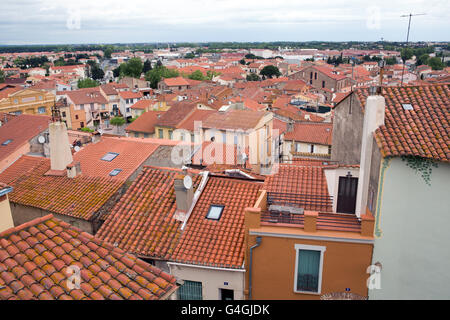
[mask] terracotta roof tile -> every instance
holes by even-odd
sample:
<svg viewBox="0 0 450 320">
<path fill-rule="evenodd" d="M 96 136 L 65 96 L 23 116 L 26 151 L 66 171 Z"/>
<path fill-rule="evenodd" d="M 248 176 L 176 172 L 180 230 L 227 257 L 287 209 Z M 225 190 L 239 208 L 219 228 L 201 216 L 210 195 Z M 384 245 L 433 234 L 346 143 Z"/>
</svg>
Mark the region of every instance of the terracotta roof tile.
<svg viewBox="0 0 450 320">
<path fill-rule="evenodd" d="M 92 300 L 115 299 L 164 299 L 176 289 L 175 278 L 123 251 L 58 219 L 50 215 L 30 221 L 23 225 L 6 230 L 0 234 L 0 299 L 36 299 L 40 300 L 55 299 L 87 299 Z M 80 287 L 71 289 L 68 285 L 68 271 L 70 266 L 80 266 Z M 57 249 L 69 250 L 75 258 L 67 262 L 53 258 L 58 254 Z M 19 243 L 34 243 L 29 249 L 38 254 L 34 257 L 24 253 Z M 104 251 L 103 255 L 109 266 L 104 270 L 100 265 L 105 260 L 99 259 L 99 251 Z M 86 265 L 98 267 L 96 272 L 91 272 Z M 61 245 L 61 234 L 65 235 Z"/>
<path fill-rule="evenodd" d="M 90 177 L 97 177 L 117 179 L 123 181 L 129 178 L 158 147 L 160 145 L 141 141 L 133 141 L 115 138 L 103 137 L 100 141 L 94 144 L 90 144 L 84 147 L 73 155 L 74 161 L 79 161 L 81 166 L 82 175 Z M 107 161 L 101 160 L 102 156 L 110 152 L 119 154 L 111 161 Z M 118 169 L 122 170 L 117 175 L 112 177 L 109 175 L 113 169 Z"/>
<path fill-rule="evenodd" d="M 264 188 L 269 193 L 289 195 L 293 195 L 295 197 L 301 195 L 305 201 L 302 206 L 305 210 L 323 211 L 332 212 L 331 203 L 323 203 L 320 201 L 316 203 L 314 197 L 320 197 L 328 200 L 329 196 L 327 181 L 323 170 L 323 166 L 307 165 L 308 166 L 293 164 L 280 164 L 277 169 L 276 173 L 268 176 L 267 177 L 264 183 Z"/>
<path fill-rule="evenodd" d="M 0 126 L 0 160 L 2 160 L 10 155 L 34 137 L 47 129 L 51 118 L 49 116 L 39 115 L 31 115 L 23 114 L 12 118 L 7 122 Z M 2 144 L 9 140 L 12 140 L 6 145 Z"/>
<path fill-rule="evenodd" d="M 290 140 L 302 142 L 312 143 L 326 145 L 332 145 L 332 135 L 333 123 L 321 123 L 305 122 L 303 123 L 295 123 L 293 131 L 285 133 L 285 140 Z"/>
<path fill-rule="evenodd" d="M 437 84 L 435 85 L 428 85 L 397 87 L 382 87 L 382 94 L 386 99 L 385 124 L 376 130 L 375 138 L 383 156 L 397 156 L 408 155 L 434 159 L 446 162 L 450 161 L 450 136 L 449 132 L 450 116 L 449 108 L 450 102 L 449 98 L 450 94 L 449 84 Z M 363 108 L 369 93 L 367 88 L 355 90 Z M 413 110 L 405 110 L 401 104 L 411 104 Z"/>
<path fill-rule="evenodd" d="M 243 268 L 245 249 L 244 242 L 244 208 L 253 206 L 257 199 L 262 183 L 228 178 L 211 176 L 197 203 L 190 217 L 171 258 L 176 261 L 193 264 L 229 268 Z M 223 210 L 219 220 L 206 219 L 207 214 L 211 205 L 224 205 Z"/>
<path fill-rule="evenodd" d="M 50 160 L 42 157 L 22 156 L 13 164 L 0 174 L 0 181 L 8 184 L 15 189 L 9 195 L 10 201 L 24 205 L 36 207 L 45 210 L 86 220 L 92 219 L 94 215 L 121 186 L 123 181 L 105 178 L 81 176 L 71 179 L 65 175 L 59 176 L 44 175 L 50 168 Z"/>
<path fill-rule="evenodd" d="M 145 112 L 132 122 L 125 130 L 128 132 L 139 132 L 153 134 L 155 131 L 155 126 L 159 119 L 165 112 L 166 111 L 149 111 Z M 143 101 L 145 100 L 141 100 L 139 101 Z"/>
<path fill-rule="evenodd" d="M 218 112 L 212 114 L 203 121 L 203 128 L 212 128 L 220 130 L 247 129 L 253 129 L 265 115 L 265 112 L 261 111 L 245 110 L 230 110 L 226 112 Z"/>
</svg>

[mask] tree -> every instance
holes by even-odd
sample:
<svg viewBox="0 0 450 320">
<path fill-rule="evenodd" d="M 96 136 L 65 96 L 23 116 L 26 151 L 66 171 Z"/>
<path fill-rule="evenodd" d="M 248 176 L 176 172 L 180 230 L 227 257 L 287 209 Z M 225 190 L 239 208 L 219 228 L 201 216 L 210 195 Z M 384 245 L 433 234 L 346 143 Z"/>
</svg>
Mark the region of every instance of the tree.
<svg viewBox="0 0 450 320">
<path fill-rule="evenodd" d="M 190 53 L 192 52 L 188 53 L 185 55 L 186 60 L 187 59 L 191 59 L 195 58 L 195 57 L 194 53 Z"/>
<path fill-rule="evenodd" d="M 147 59 L 144 63 L 142 73 L 144 73 L 144 74 L 151 70 L 152 70 L 152 68 L 150 60 Z"/>
<path fill-rule="evenodd" d="M 99 82 L 96 81 L 90 78 L 86 78 L 82 80 L 80 79 L 77 84 L 79 89 L 83 88 L 87 88 L 99 86 L 100 85 Z"/>
<path fill-rule="evenodd" d="M 431 67 L 434 70 L 442 70 L 445 66 L 445 65 L 441 60 L 440 58 L 436 57 L 432 57 L 427 60 L 427 65 Z"/>
<path fill-rule="evenodd" d="M 142 74 L 143 66 L 142 60 L 139 58 L 132 58 L 127 62 L 121 65 L 120 68 L 120 75 L 123 76 L 129 76 L 135 78 L 140 78 L 141 74 Z"/>
<path fill-rule="evenodd" d="M 108 59 L 112 58 L 111 57 L 112 51 L 113 53 L 113 48 L 111 46 L 107 46 L 105 50 L 103 51 L 104 53 L 104 57 Z"/>
<path fill-rule="evenodd" d="M 156 89 L 158 84 L 161 80 L 163 78 L 171 78 L 179 76 L 179 72 L 177 70 L 169 69 L 163 66 L 156 66 L 156 67 L 149 71 L 145 74 L 145 79 L 151 83 L 151 85 L 150 83 L 151 88 Z"/>
<path fill-rule="evenodd" d="M 206 80 L 206 78 L 200 70 L 197 70 L 193 72 L 189 75 L 188 74 L 188 78 L 193 80 L 197 80 L 201 81 Z"/>
<path fill-rule="evenodd" d="M 393 65 L 397 63 L 397 59 L 394 57 L 390 57 L 385 60 L 386 65 Z"/>
<path fill-rule="evenodd" d="M 249 73 L 251 74 L 247 75 L 246 80 L 249 81 L 259 81 L 261 80 L 259 76 L 258 75 L 254 73 Z"/>
<path fill-rule="evenodd" d="M 401 51 L 401 57 L 403 62 L 405 62 L 407 60 L 411 59 L 414 54 L 413 50 L 410 48 L 403 48 Z"/>
<path fill-rule="evenodd" d="M 239 62 L 240 64 L 245 65 L 246 65 L 245 59 L 241 59 Z"/>
<path fill-rule="evenodd" d="M 0 83 L 4 83 L 5 81 L 5 75 L 3 71 L 4 70 L 0 70 Z"/>
<path fill-rule="evenodd" d="M 275 76 L 275 77 L 279 77 L 281 74 L 281 73 L 277 67 L 272 65 L 268 65 L 270 66 L 266 66 L 261 70 L 260 75 L 271 78 Z"/>
<path fill-rule="evenodd" d="M 118 68 L 113 69 L 113 74 L 115 78 L 119 77 L 120 75 L 120 66 L 116 67 Z"/>
<path fill-rule="evenodd" d="M 119 127 L 123 126 L 125 123 L 126 122 L 124 118 L 116 116 L 117 117 L 114 117 L 110 120 L 110 124 L 116 127 L 116 132 L 118 132 Z"/>
<path fill-rule="evenodd" d="M 86 132 L 94 132 L 94 130 L 87 127 L 84 127 L 80 129 L 81 131 Z"/>
<path fill-rule="evenodd" d="M 417 66 L 422 65 L 423 65 L 427 64 L 428 58 L 429 60 L 429 55 L 427 54 L 423 54 L 417 58 L 416 63 Z"/>
</svg>

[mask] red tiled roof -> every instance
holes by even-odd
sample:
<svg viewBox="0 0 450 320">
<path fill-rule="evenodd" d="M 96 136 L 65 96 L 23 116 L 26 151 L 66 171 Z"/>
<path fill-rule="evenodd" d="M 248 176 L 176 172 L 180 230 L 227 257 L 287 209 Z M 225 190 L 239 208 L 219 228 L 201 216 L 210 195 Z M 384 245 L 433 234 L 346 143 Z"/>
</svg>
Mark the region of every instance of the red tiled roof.
<svg viewBox="0 0 450 320">
<path fill-rule="evenodd" d="M 89 144 L 73 155 L 74 161 L 80 161 L 82 175 L 90 177 L 99 177 L 116 179 L 124 181 L 129 178 L 150 155 L 156 150 L 159 145 L 152 143 L 137 141 L 132 141 L 115 138 L 106 137 L 102 137 L 101 141 L 94 144 Z M 109 152 L 116 153 L 119 155 L 111 161 L 105 161 L 100 159 Z M 109 173 L 115 169 L 123 170 L 116 176 L 110 178 Z"/>
<path fill-rule="evenodd" d="M 181 173 L 181 169 L 144 167 L 143 171 L 133 183 L 108 216 L 95 236 L 114 244 L 126 251 L 140 256 L 157 257 L 168 259 L 172 254 L 180 235 L 182 222 L 173 218 L 176 208 L 176 201 L 173 184 L 176 175 Z M 193 175 L 194 188 L 200 179 L 199 175 Z"/>
<path fill-rule="evenodd" d="M 242 268 L 244 261 L 245 250 L 244 241 L 244 208 L 254 206 L 258 196 L 258 192 L 262 186 L 262 183 L 243 180 L 211 176 L 197 203 L 175 248 L 171 258 L 177 262 L 227 268 Z M 219 220 L 206 219 L 206 216 L 211 205 L 223 205 L 224 208 Z"/>
<path fill-rule="evenodd" d="M 65 175 L 59 176 L 44 175 L 50 170 L 50 160 L 46 158 L 29 156 L 22 156 L 13 164 L 0 174 L 0 181 L 6 183 L 15 189 L 9 195 L 10 201 L 15 203 L 38 208 L 48 211 L 64 215 L 76 217 L 85 220 L 91 220 L 95 214 L 121 186 L 124 182 L 117 180 L 104 178 L 80 176 L 72 179 Z"/>
<path fill-rule="evenodd" d="M 39 115 L 34 115 L 22 114 L 11 119 L 0 127 L 0 160 L 4 159 L 21 147 L 31 139 L 47 129 L 51 118 L 49 116 Z M 1 145 L 8 140 L 12 140 L 8 145 Z M 0 120 L 3 121 L 3 116 Z"/>
<path fill-rule="evenodd" d="M 256 127 L 256 126 L 265 114 L 265 112 L 249 110 L 230 110 L 226 112 L 219 112 L 211 114 L 203 123 L 203 128 L 213 128 L 221 130 L 234 129 L 251 129 Z"/>
<path fill-rule="evenodd" d="M 106 104 L 108 103 L 108 101 L 100 92 L 100 91 L 99 87 L 95 87 L 91 88 L 86 88 L 78 90 L 70 91 L 64 91 L 63 94 L 67 95 L 73 103 L 78 105 L 81 104 L 89 104 L 93 103 Z"/>
<path fill-rule="evenodd" d="M 305 210 L 323 211 L 330 212 L 332 211 L 331 204 L 314 203 L 318 200 L 311 198 L 314 197 L 329 197 L 327 182 L 322 166 L 313 166 L 311 165 L 305 166 L 293 164 L 280 164 L 277 169 L 276 173 L 268 176 L 267 177 L 264 183 L 264 188 L 268 193 L 283 194 L 290 194 L 295 196 L 303 195 L 309 203 L 303 205 Z"/>
<path fill-rule="evenodd" d="M 126 127 L 125 131 L 130 132 L 140 132 L 153 134 L 155 131 L 155 126 L 160 117 L 166 112 L 164 111 L 149 111 L 145 112 L 136 119 L 127 127 Z M 145 100 L 141 100 L 139 101 L 143 101 Z"/>
<path fill-rule="evenodd" d="M 196 104 L 191 101 L 184 100 L 179 102 L 172 102 L 170 109 L 166 113 L 161 116 L 156 125 L 159 126 L 171 127 L 175 127 L 195 110 L 196 110 Z"/>
<path fill-rule="evenodd" d="M 285 140 L 291 140 L 295 141 L 313 143 L 325 145 L 332 145 L 332 131 L 333 127 L 332 123 L 317 123 L 309 122 L 301 123 L 295 123 L 293 131 L 285 133 Z"/>
<path fill-rule="evenodd" d="M 122 91 L 118 92 L 119 96 L 123 99 L 134 99 L 138 98 L 138 99 L 143 97 L 142 93 L 138 91 L 139 92 L 127 91 Z"/>
<path fill-rule="evenodd" d="M 434 85 L 428 85 L 397 87 L 382 87 L 382 94 L 386 101 L 385 124 L 376 130 L 375 137 L 383 157 L 408 155 L 434 159 L 446 162 L 450 161 L 450 136 L 449 131 L 450 117 L 449 108 L 450 102 L 449 98 L 450 94 L 449 84 L 438 84 Z M 363 109 L 369 92 L 366 87 L 355 91 Z M 412 104 L 413 110 L 404 110 L 402 104 Z"/>
<path fill-rule="evenodd" d="M 130 107 L 131 109 L 144 110 L 154 103 L 154 100 L 147 99 L 143 99 L 141 100 L 140 100 L 135 103 Z"/>
<path fill-rule="evenodd" d="M 79 300 L 83 299 L 94 300 L 143 300 L 166 299 L 177 288 L 174 277 L 122 250 L 111 245 L 56 218 L 50 214 L 14 228 L 9 229 L 0 233 L 0 300 Z M 72 283 L 68 277 L 72 274 L 69 270 L 71 266 L 80 268 L 80 287 L 71 289 L 67 283 Z"/>
<path fill-rule="evenodd" d="M 0 100 L 6 98 L 10 95 L 14 93 L 23 89 L 19 86 L 17 86 L 10 84 L 0 84 L 3 86 L 0 86 Z"/>
<path fill-rule="evenodd" d="M 207 110 L 195 109 L 193 112 L 188 115 L 185 119 L 178 123 L 177 128 L 179 129 L 183 129 L 188 130 L 194 133 L 194 129 L 195 121 L 202 121 L 206 119 L 211 114 L 217 112 L 214 110 Z"/>
</svg>

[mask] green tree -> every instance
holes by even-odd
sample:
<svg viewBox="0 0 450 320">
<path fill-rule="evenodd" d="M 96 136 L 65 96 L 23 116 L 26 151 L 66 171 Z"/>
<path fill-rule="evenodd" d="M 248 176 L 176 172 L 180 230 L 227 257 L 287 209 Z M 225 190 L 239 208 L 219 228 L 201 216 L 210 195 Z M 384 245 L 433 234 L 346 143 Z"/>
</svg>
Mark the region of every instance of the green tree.
<svg viewBox="0 0 450 320">
<path fill-rule="evenodd" d="M 239 62 L 240 64 L 245 65 L 246 65 L 245 59 L 241 59 Z"/>
<path fill-rule="evenodd" d="M 254 73 L 250 73 L 250 74 L 246 76 L 246 80 L 249 81 L 259 81 L 261 80 L 259 76 L 258 75 Z"/>
<path fill-rule="evenodd" d="M 427 65 L 431 67 L 434 70 L 442 70 L 445 66 L 445 65 L 441 60 L 441 58 L 436 57 L 432 57 L 427 60 Z"/>
<path fill-rule="evenodd" d="M 169 69 L 163 66 L 156 66 L 156 67 L 149 71 L 145 74 L 145 79 L 151 83 L 151 88 L 152 88 L 156 89 L 158 84 L 161 80 L 163 78 L 171 78 L 179 76 L 179 72 L 177 70 Z"/>
<path fill-rule="evenodd" d="M 123 76 L 129 76 L 135 78 L 140 78 L 143 68 L 143 64 L 140 58 L 132 58 L 127 62 L 121 65 L 120 70 L 120 75 Z"/>
<path fill-rule="evenodd" d="M 410 48 L 403 48 L 401 51 L 401 58 L 404 63 L 407 60 L 411 59 L 414 54 L 413 50 Z"/>
<path fill-rule="evenodd" d="M 417 58 L 416 63 L 417 66 L 422 65 L 423 65 L 427 64 L 428 58 L 429 60 L 429 55 L 425 53 L 426 54 L 423 54 Z"/>
<path fill-rule="evenodd" d="M 397 59 L 394 57 L 390 57 L 385 60 L 386 65 L 393 65 L 397 63 Z"/>
<path fill-rule="evenodd" d="M 207 80 L 211 80 L 216 76 L 220 75 L 222 73 L 211 70 L 209 70 L 208 69 L 207 74 L 206 76 Z"/>
<path fill-rule="evenodd" d="M 108 59 L 112 58 L 111 57 L 112 51 L 113 53 L 113 48 L 111 46 L 107 46 L 105 50 L 103 51 L 104 53 L 104 57 Z"/>
<path fill-rule="evenodd" d="M 97 81 L 90 78 L 86 78 L 84 79 L 80 79 L 77 84 L 79 89 L 84 88 L 96 87 L 100 85 Z"/>
<path fill-rule="evenodd" d="M 144 73 L 144 74 L 151 70 L 152 70 L 152 68 L 150 60 L 147 59 L 144 63 L 142 73 Z"/>
<path fill-rule="evenodd" d="M 116 67 L 118 68 L 113 69 L 113 74 L 115 78 L 116 76 L 116 78 L 120 76 L 120 66 Z"/>
<path fill-rule="evenodd" d="M 195 58 L 195 54 L 193 53 L 187 53 L 185 56 L 186 59 L 191 59 Z"/>
<path fill-rule="evenodd" d="M 0 83 L 4 83 L 5 81 L 5 75 L 3 71 L 4 70 L 0 70 Z"/>
<path fill-rule="evenodd" d="M 110 124 L 116 127 L 116 132 L 118 132 L 119 127 L 123 126 L 125 123 L 126 122 L 124 118 L 116 116 L 117 117 L 114 117 L 110 120 Z"/>
<path fill-rule="evenodd" d="M 81 131 L 86 132 L 94 132 L 94 130 L 87 127 L 84 127 L 80 129 Z"/>
<path fill-rule="evenodd" d="M 275 77 L 279 77 L 281 74 L 281 73 L 277 67 L 272 65 L 268 65 L 270 66 L 266 66 L 260 71 L 260 75 L 271 78 Z"/>
<path fill-rule="evenodd" d="M 189 79 L 202 81 L 206 80 L 206 78 L 200 70 L 197 70 L 193 72 L 189 75 L 188 76 Z"/>
</svg>

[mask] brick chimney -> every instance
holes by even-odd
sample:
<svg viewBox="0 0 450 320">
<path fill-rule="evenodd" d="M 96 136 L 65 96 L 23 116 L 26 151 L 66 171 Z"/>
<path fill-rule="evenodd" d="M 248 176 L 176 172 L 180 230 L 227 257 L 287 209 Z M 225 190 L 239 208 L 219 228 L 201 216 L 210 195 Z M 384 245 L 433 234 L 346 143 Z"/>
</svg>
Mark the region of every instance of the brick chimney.
<svg viewBox="0 0 450 320">
<path fill-rule="evenodd" d="M 64 122 L 57 121 L 50 123 L 49 128 L 50 152 L 51 170 L 61 171 L 66 170 L 67 167 L 73 160 L 68 138 L 67 128 Z"/>
<path fill-rule="evenodd" d="M 177 211 L 188 212 L 191 206 L 193 200 L 194 194 L 192 185 L 189 187 L 185 182 L 185 177 L 188 177 L 188 175 L 184 173 L 176 176 L 174 182 L 174 188 L 176 196 Z"/>
<path fill-rule="evenodd" d="M 356 208 L 355 212 L 358 217 L 361 217 L 366 211 L 370 175 L 371 161 L 373 150 L 374 133 L 377 128 L 384 124 L 385 110 L 385 98 L 379 94 L 379 88 L 373 86 L 370 90 L 371 95 L 367 98 L 364 113 L 364 118 L 362 135 L 362 139 L 360 163 L 360 170 L 357 191 Z"/>
<path fill-rule="evenodd" d="M 14 189 L 2 183 L 0 183 L 0 233 L 10 228 L 14 227 L 14 225 L 11 210 L 9 201 L 7 193 L 8 194 Z"/>
</svg>

